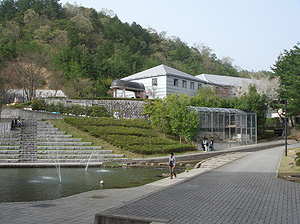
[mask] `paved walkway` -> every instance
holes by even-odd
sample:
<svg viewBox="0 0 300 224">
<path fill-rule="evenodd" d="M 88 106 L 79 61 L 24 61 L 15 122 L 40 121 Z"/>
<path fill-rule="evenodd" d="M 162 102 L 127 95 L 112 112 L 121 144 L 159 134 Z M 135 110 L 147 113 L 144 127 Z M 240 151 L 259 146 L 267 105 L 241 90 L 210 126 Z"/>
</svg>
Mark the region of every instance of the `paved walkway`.
<svg viewBox="0 0 300 224">
<path fill-rule="evenodd" d="M 123 216 L 149 218 L 160 220 L 171 223 L 184 223 L 188 224 L 201 223 L 300 223 L 300 184 L 280 180 L 276 178 L 276 171 L 281 157 L 283 146 L 252 153 L 242 158 L 210 171 L 202 168 L 183 173 L 175 179 L 164 179 L 141 187 L 125 189 L 97 190 L 76 195 L 56 200 L 35 202 L 0 203 L 0 223 L 62 223 L 71 224 L 93 223 L 95 214 L 100 213 Z M 103 199 L 93 199 L 92 196 L 99 196 Z M 295 147 L 300 145 L 292 145 Z"/>
<path fill-rule="evenodd" d="M 181 223 L 196 224 L 203 223 L 207 224 L 216 223 L 265 223 L 300 224 L 300 184 L 281 180 L 276 178 L 276 173 L 282 153 L 283 147 L 279 147 L 253 153 L 233 162 L 211 171 L 194 177 L 189 180 L 157 192 L 127 205 L 105 212 L 109 215 L 135 217 L 150 218 L 154 220 L 164 220 L 164 223 Z"/>
</svg>

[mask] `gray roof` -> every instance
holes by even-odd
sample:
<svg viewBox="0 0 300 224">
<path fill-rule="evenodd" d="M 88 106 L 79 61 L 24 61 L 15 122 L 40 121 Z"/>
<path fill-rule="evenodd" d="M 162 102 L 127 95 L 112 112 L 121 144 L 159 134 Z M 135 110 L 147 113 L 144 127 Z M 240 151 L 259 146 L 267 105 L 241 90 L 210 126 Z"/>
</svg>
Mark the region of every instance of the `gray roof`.
<svg viewBox="0 0 300 224">
<path fill-rule="evenodd" d="M 119 79 L 115 80 L 111 83 L 111 87 L 109 88 L 114 89 L 122 89 L 134 91 L 141 91 L 145 90 L 145 88 L 144 84 L 135 82 L 128 81 L 122 80 L 117 80 Z"/>
<path fill-rule="evenodd" d="M 201 112 L 205 112 L 205 113 L 209 112 L 218 113 L 222 113 L 239 114 L 255 114 L 255 112 L 247 110 L 236 109 L 230 108 L 216 108 L 204 107 L 200 107 L 190 106 L 188 107 L 194 110 L 198 113 Z"/>
<path fill-rule="evenodd" d="M 141 72 L 140 72 L 121 79 L 126 81 L 137 80 L 147 78 L 155 77 L 159 76 L 168 75 L 184 79 L 196 81 L 196 82 L 207 83 L 207 82 L 197 78 L 196 77 L 183 72 L 178 70 L 162 64 L 162 65 L 157 66 Z"/>
<path fill-rule="evenodd" d="M 245 78 L 226 76 L 217 75 L 207 74 L 203 74 L 196 76 L 196 77 L 204 81 L 209 83 L 221 85 L 226 86 L 242 86 L 244 82 L 245 83 L 252 84 L 259 82 L 259 80 Z"/>
</svg>

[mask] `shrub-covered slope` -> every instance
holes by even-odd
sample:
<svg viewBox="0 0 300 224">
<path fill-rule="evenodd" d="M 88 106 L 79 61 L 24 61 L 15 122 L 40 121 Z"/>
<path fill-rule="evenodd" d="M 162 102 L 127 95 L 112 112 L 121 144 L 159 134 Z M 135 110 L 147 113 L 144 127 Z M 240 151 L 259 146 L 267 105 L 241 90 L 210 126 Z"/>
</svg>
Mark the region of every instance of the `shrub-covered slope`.
<svg viewBox="0 0 300 224">
<path fill-rule="evenodd" d="M 91 135 L 95 137 L 101 138 L 116 146 L 117 146 L 134 153 L 145 154 L 149 155 L 152 154 L 157 154 L 173 152 L 180 152 L 191 151 L 196 150 L 195 146 L 186 144 L 181 144 L 177 141 L 161 138 L 150 126 L 147 120 L 143 119 L 128 120 L 124 119 L 117 119 L 104 117 L 100 118 L 77 118 L 69 117 L 64 119 L 67 123 L 72 125 L 79 129 L 87 132 Z"/>
</svg>

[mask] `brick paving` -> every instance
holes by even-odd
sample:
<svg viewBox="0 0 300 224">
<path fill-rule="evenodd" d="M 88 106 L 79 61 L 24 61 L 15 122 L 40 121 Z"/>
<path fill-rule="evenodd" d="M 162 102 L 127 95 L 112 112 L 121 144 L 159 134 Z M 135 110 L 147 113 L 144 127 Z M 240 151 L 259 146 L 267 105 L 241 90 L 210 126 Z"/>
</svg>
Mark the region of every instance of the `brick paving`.
<svg viewBox="0 0 300 224">
<path fill-rule="evenodd" d="M 279 147 L 248 154 L 242 158 L 212 170 L 208 168 L 201 168 L 180 174 L 176 179 L 165 178 L 159 181 L 136 188 L 122 189 L 96 190 L 55 200 L 31 202 L 0 203 L 0 223 L 20 223 L 24 224 L 41 223 L 62 223 L 69 224 L 94 223 L 95 213 L 102 213 L 116 215 L 149 218 L 156 220 L 167 220 L 171 223 L 184 223 L 188 224 L 201 223 L 300 223 L 300 184 L 280 180 L 276 178 L 276 172 L 280 159 L 283 147 Z M 105 196 L 101 199 L 89 198 L 94 195 Z"/>
<path fill-rule="evenodd" d="M 276 172 L 282 153 L 282 147 L 271 149 L 253 153 L 247 156 L 209 172 L 194 177 L 189 180 L 164 189 L 127 205 L 106 212 L 106 214 L 112 215 L 158 219 L 169 220 L 165 223 L 186 223 L 190 224 L 209 223 L 265 223 L 300 224 L 300 184 L 281 180 L 276 178 Z"/>
</svg>

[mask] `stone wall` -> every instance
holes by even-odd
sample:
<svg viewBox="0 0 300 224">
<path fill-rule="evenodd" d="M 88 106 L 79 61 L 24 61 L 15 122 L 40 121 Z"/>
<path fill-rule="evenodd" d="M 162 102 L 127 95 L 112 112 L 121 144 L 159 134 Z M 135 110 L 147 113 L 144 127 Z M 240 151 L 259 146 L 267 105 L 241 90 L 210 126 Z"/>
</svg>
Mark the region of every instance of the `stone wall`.
<svg viewBox="0 0 300 224">
<path fill-rule="evenodd" d="M 29 111 L 21 109 L 7 108 L 6 108 L 2 111 L 1 116 L 1 118 L 7 118 L 11 119 L 16 118 L 20 116 L 22 120 L 23 119 L 30 119 L 30 118 L 38 120 L 47 119 L 62 119 L 66 116 L 61 114 L 56 114 L 43 112 L 33 111 Z"/>
<path fill-rule="evenodd" d="M 107 110 L 110 114 L 114 114 L 115 112 L 119 113 L 121 117 L 128 118 L 145 118 L 142 114 L 145 102 L 144 101 L 130 100 L 121 100 L 115 99 L 117 100 L 94 100 L 93 103 L 95 105 L 103 105 Z M 46 101 L 47 105 L 52 103 L 56 105 L 59 102 L 67 106 L 77 104 L 83 106 L 92 106 L 92 100 L 87 100 L 67 99 L 51 98 L 47 98 Z"/>
</svg>

